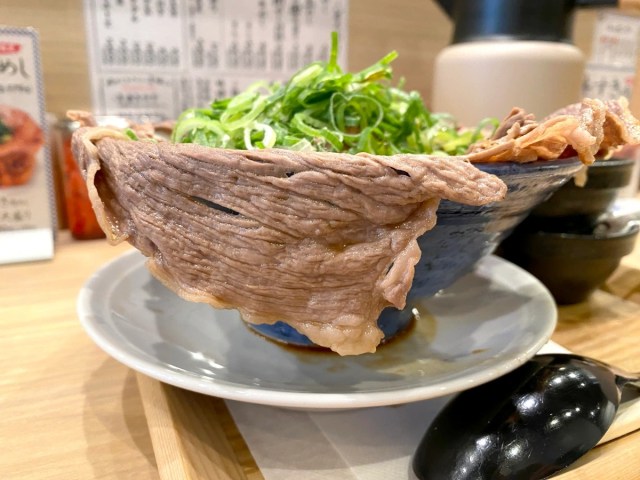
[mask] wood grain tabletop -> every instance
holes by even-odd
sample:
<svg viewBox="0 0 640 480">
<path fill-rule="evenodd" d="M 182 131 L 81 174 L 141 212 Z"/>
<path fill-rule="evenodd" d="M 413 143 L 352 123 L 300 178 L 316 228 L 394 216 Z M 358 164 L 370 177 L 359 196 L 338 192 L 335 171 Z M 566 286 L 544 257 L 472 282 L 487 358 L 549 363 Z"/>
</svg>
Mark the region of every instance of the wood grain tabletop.
<svg viewBox="0 0 640 480">
<path fill-rule="evenodd" d="M 129 249 L 129 245 L 109 246 L 104 240 L 76 241 L 63 231 L 58 238 L 55 257 L 52 261 L 0 266 L 0 356 L 3 369 L 0 378 L 0 435 L 3 447 L 0 451 L 0 471 L 4 479 L 134 479 L 201 478 L 260 480 L 262 476 L 222 400 L 174 388 L 137 374 L 102 352 L 83 331 L 77 319 L 75 302 L 79 290 L 90 275 L 103 264 Z M 609 281 L 586 302 L 559 309 L 559 323 L 553 339 L 575 352 L 592 356 L 630 370 L 640 371 L 640 246 L 639 242 L 633 253 L 626 257 Z M 640 430 L 594 449 L 569 471 L 557 477 L 562 480 L 632 480 L 640 477 Z M 194 408 L 201 413 L 199 422 L 192 421 Z"/>
</svg>

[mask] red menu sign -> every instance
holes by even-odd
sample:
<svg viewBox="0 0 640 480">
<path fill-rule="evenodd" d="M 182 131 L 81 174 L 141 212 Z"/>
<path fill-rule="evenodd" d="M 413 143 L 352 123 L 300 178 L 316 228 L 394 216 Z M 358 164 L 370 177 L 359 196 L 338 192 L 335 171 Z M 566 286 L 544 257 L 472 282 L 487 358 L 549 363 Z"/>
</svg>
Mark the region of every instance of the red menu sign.
<svg viewBox="0 0 640 480">
<path fill-rule="evenodd" d="M 54 231 L 54 209 L 51 167 L 48 145 L 38 38 L 36 31 L 32 29 L 0 26 L 0 264 L 7 263 L 48 259 L 53 256 Z"/>
</svg>

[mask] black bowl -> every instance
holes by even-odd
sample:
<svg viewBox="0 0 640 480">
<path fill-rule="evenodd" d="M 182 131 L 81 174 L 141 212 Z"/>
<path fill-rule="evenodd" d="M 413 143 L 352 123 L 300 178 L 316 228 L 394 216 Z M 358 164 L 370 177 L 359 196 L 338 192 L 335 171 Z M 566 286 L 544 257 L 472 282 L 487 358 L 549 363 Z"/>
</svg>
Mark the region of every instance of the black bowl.
<svg viewBox="0 0 640 480">
<path fill-rule="evenodd" d="M 549 289 L 558 304 L 562 305 L 579 303 L 587 299 L 595 289 L 602 285 L 618 266 L 621 259 L 633 250 L 640 226 L 636 220 L 624 223 L 598 223 L 595 227 L 575 224 L 567 224 L 567 231 L 556 231 L 534 230 L 527 226 L 517 229 L 501 246 L 501 255 L 532 273 Z"/>
<path fill-rule="evenodd" d="M 587 169 L 587 183 L 582 187 L 577 187 L 573 181 L 567 182 L 548 199 L 540 204 L 532 211 L 531 217 L 562 221 L 567 217 L 583 217 L 588 221 L 595 222 L 600 215 L 607 211 L 615 200 L 619 192 L 630 183 L 634 163 L 633 159 L 612 158 L 608 160 L 598 160 Z"/>
</svg>

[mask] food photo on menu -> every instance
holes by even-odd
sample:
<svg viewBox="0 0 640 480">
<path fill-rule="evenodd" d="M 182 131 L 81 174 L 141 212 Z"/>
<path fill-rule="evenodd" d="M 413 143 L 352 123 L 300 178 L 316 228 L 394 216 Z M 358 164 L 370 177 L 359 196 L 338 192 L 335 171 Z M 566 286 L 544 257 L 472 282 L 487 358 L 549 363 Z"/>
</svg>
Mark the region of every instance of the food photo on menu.
<svg viewBox="0 0 640 480">
<path fill-rule="evenodd" d="M 14 478 L 228 478 L 232 480 L 441 480 L 640 478 L 639 314 L 640 152 L 640 2 L 633 0 L 402 0 L 393 8 L 378 0 L 78 1 L 57 10 L 24 0 L 11 3 L 0 35 L 0 324 L 9 334 L 0 347 L 10 368 L 0 395 L 15 448 L 0 456 L 0 469 Z M 41 410 L 42 425 L 23 420 Z M 48 447 L 26 452 L 37 437 Z"/>
<path fill-rule="evenodd" d="M 44 143 L 44 134 L 39 125 L 24 111 L 4 105 L 0 105 L 0 184 L 4 187 L 25 184 L 31 179 L 36 161 L 35 155 Z"/>
</svg>

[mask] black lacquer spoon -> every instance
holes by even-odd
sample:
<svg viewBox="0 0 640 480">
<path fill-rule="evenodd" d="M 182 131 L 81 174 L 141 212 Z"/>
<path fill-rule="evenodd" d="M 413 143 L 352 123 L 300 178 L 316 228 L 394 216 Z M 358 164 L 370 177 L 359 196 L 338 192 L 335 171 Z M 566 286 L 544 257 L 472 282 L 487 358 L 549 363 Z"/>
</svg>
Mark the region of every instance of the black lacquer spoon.
<svg viewBox="0 0 640 480">
<path fill-rule="evenodd" d="M 611 425 L 619 405 L 623 387 L 630 382 L 639 382 L 640 375 L 622 371 L 599 361 L 571 354 L 550 354 L 536 356 L 515 370 L 495 380 L 463 392 L 450 401 L 433 421 L 414 454 L 412 467 L 419 480 L 534 480 L 546 478 L 571 464 L 596 445 Z"/>
</svg>

